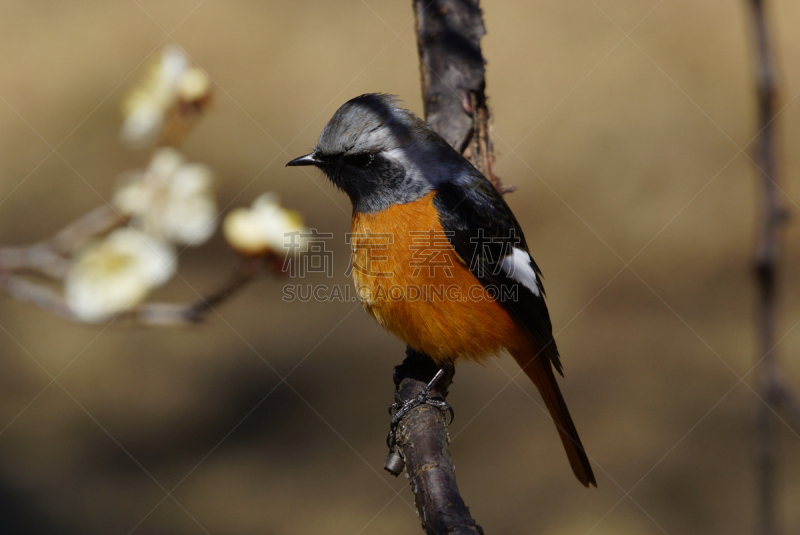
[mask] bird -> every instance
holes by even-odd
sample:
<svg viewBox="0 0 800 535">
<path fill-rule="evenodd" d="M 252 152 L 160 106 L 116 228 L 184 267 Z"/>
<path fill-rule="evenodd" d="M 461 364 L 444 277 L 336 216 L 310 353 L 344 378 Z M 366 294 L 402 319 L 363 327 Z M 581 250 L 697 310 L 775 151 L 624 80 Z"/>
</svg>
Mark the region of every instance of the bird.
<svg viewBox="0 0 800 535">
<path fill-rule="evenodd" d="M 287 162 L 286 166 L 314 166 L 350 198 L 353 210 L 349 237 L 352 251 L 351 270 L 359 298 L 367 312 L 385 328 L 416 351 L 427 355 L 442 368 L 463 360 L 480 362 L 508 351 L 538 389 L 553 420 L 575 476 L 585 486 L 598 485 L 553 371 L 563 374 L 545 298 L 541 271 L 530 254 L 522 229 L 502 195 L 487 178 L 425 122 L 403 106 L 397 96 L 370 92 L 343 103 L 324 127 L 313 152 Z"/>
</svg>

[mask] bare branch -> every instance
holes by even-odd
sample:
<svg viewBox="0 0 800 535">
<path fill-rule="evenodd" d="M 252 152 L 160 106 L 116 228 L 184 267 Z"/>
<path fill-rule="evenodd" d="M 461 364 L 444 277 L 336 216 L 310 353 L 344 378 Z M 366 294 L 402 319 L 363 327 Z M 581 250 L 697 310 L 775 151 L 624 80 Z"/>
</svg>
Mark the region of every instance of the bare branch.
<svg viewBox="0 0 800 535">
<path fill-rule="evenodd" d="M 797 432 L 800 433 L 800 399 L 783 377 L 779 377 L 774 387 L 777 391 L 777 402 L 785 415 L 787 416 Z"/>
<path fill-rule="evenodd" d="M 180 304 L 162 303 L 147 303 L 139 307 L 131 314 L 135 320 L 142 325 L 159 326 L 173 326 L 197 323 L 203 320 L 206 314 L 213 310 L 218 305 L 230 299 L 249 282 L 254 278 L 258 271 L 260 263 L 259 259 L 245 259 L 226 284 L 218 290 L 207 296 L 192 302 Z"/>
<path fill-rule="evenodd" d="M 0 271 L 9 273 L 20 272 L 31 272 L 40 274 L 53 279 L 60 280 L 65 277 L 71 264 L 69 260 L 60 255 L 50 247 L 48 243 L 41 243 L 25 247 L 10 247 L 0 249 Z"/>
<path fill-rule="evenodd" d="M 92 210 L 61 230 L 49 240 L 28 246 L 0 248 L 0 272 L 14 273 L 21 272 L 30 272 L 39 274 L 53 279 L 60 280 L 64 278 L 71 264 L 65 256 L 91 238 L 105 234 L 117 227 L 124 225 L 126 221 L 111 206 L 105 205 Z"/>
<path fill-rule="evenodd" d="M 20 301 L 30 303 L 39 307 L 50 311 L 60 317 L 78 322 L 78 320 L 65 301 L 63 296 L 50 287 L 28 281 L 24 278 L 0 271 L 0 288 L 12 297 Z"/>
<path fill-rule="evenodd" d="M 470 515 L 469 510 L 459 493 L 455 477 L 455 469 L 448 450 L 449 438 L 446 425 L 446 415 L 439 409 L 426 405 L 421 405 L 410 412 L 400 423 L 395 433 L 396 445 L 387 460 L 386 469 L 395 475 L 402 471 L 404 462 L 407 476 L 410 480 L 419 516 L 424 530 L 430 535 L 449 534 L 483 534 L 483 530 Z M 395 397 L 398 402 L 404 402 L 416 398 L 440 368 L 428 357 L 408 347 L 406 360 L 394 369 L 394 379 L 396 386 Z M 429 395 L 434 398 L 445 399 L 454 374 L 452 367 L 436 384 Z"/>
<path fill-rule="evenodd" d="M 490 114 L 486 103 L 484 61 L 480 45 L 485 30 L 478 0 L 413 0 L 426 121 L 457 150 L 463 154 L 502 192 L 508 191 L 493 173 L 494 154 L 490 134 Z M 413 490 L 418 513 L 424 529 L 429 535 L 450 534 L 482 534 L 483 530 L 470 515 L 457 487 L 454 466 L 448 449 L 449 439 L 444 415 L 440 409 L 424 404 L 404 415 L 390 439 L 390 451 L 384 468 L 396 476 L 405 469 Z M 429 357 L 408 348 L 407 357 L 402 365 L 395 368 L 396 400 L 401 403 L 416 398 L 440 368 Z M 445 399 L 454 372 L 450 370 L 434 387 L 430 396 Z"/>
<path fill-rule="evenodd" d="M 758 132 L 755 158 L 758 168 L 761 187 L 761 209 L 754 265 L 755 278 L 759 293 L 756 325 L 758 340 L 758 351 L 757 355 L 761 395 L 769 406 L 759 405 L 756 418 L 756 445 L 759 494 L 758 530 L 761 535 L 775 535 L 779 532 L 776 508 L 776 452 L 773 410 L 783 401 L 791 399 L 786 388 L 781 386 L 777 356 L 775 352 L 776 338 L 775 334 L 777 310 L 776 295 L 776 285 L 780 252 L 780 231 L 786 220 L 786 210 L 780 199 L 778 184 L 778 164 L 776 151 L 774 118 L 777 95 L 776 69 L 773 56 L 763 0 L 750 0 L 754 29 L 756 95 L 758 112 Z"/>
<path fill-rule="evenodd" d="M 68 254 L 91 238 L 105 234 L 118 227 L 125 225 L 127 221 L 111 205 L 106 204 L 92 210 L 61 230 L 50 240 L 46 243 L 55 253 L 63 255 Z"/>
<path fill-rule="evenodd" d="M 493 171 L 494 153 L 490 132 L 490 113 L 487 103 L 484 61 L 479 41 L 486 33 L 478 0 L 414 0 L 414 6 L 424 108 L 426 121 L 455 148 L 471 161 L 502 193 L 512 191 L 514 187 L 504 187 Z"/>
</svg>

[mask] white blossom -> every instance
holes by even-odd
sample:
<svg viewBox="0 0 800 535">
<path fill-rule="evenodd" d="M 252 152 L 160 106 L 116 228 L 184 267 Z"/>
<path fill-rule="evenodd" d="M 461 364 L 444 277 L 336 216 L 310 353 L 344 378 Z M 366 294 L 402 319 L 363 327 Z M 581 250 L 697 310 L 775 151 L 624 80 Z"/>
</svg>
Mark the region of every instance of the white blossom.
<svg viewBox="0 0 800 535">
<path fill-rule="evenodd" d="M 123 144 L 131 148 L 141 148 L 153 145 L 158 140 L 167 113 L 180 100 L 191 102 L 202 99 L 210 93 L 211 87 L 210 79 L 199 68 L 190 66 L 189 62 L 184 53 L 175 46 L 165 48 L 158 61 L 151 69 L 140 85 L 134 88 L 124 100 L 122 105 L 124 118 L 120 136 Z"/>
<path fill-rule="evenodd" d="M 163 146 L 155 152 L 147 169 L 142 172 L 129 173 L 125 178 L 124 183 L 114 195 L 114 204 L 124 214 L 132 218 L 132 225 L 158 238 L 177 244 L 198 245 L 206 241 L 215 231 L 217 211 L 213 187 L 213 175 L 209 168 L 201 164 L 187 162 L 177 150 Z"/>
<path fill-rule="evenodd" d="M 177 86 L 177 94 L 180 99 L 189 102 L 199 101 L 209 95 L 211 90 L 211 82 L 208 76 L 199 67 L 189 67 L 183 74 L 180 79 Z"/>
<path fill-rule="evenodd" d="M 255 200 L 251 208 L 238 208 L 230 212 L 223 223 L 223 232 L 229 244 L 239 253 L 249 256 L 258 256 L 270 253 L 283 253 L 291 243 L 302 248 L 308 229 L 303 224 L 302 216 L 297 212 L 281 208 L 276 195 L 269 193 L 262 195 Z M 291 233 L 300 233 L 293 238 Z"/>
<path fill-rule="evenodd" d="M 64 289 L 67 303 L 77 317 L 85 321 L 98 321 L 134 307 L 144 300 L 150 290 L 167 282 L 175 271 L 177 259 L 171 247 L 129 227 L 125 227 L 114 231 L 103 239 L 90 243 L 77 253 L 72 266 L 66 277 Z"/>
</svg>

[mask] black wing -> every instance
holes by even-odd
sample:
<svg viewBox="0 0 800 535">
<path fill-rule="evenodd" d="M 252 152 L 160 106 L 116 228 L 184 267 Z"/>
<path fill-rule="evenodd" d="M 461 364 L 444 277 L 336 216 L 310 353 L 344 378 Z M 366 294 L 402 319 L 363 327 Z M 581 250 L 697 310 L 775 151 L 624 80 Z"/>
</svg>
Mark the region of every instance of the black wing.
<svg viewBox="0 0 800 535">
<path fill-rule="evenodd" d="M 528 252 L 523 233 L 515 217 L 501 195 L 490 182 L 474 170 L 466 184 L 445 183 L 438 188 L 434 203 L 439 212 L 440 222 L 456 252 L 484 287 L 490 287 L 514 290 L 507 292 L 501 291 L 497 293 L 498 300 L 504 308 L 522 323 L 538 343 L 541 354 L 547 357 L 558 372 L 563 375 L 557 347 L 552 334 L 552 326 L 544 299 L 544 289 L 541 283 L 541 272 L 531 257 L 530 264 L 537 276 L 535 282 L 539 290 L 538 295 L 507 273 L 502 267 L 502 259 L 511 254 L 513 246 Z"/>
</svg>

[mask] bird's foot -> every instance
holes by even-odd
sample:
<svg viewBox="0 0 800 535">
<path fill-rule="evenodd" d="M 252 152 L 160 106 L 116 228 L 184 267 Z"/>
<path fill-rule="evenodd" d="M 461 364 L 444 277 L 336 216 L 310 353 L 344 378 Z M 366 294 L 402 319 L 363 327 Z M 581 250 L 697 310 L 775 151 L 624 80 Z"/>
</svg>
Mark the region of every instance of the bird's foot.
<svg viewBox="0 0 800 535">
<path fill-rule="evenodd" d="M 390 430 L 387 442 L 390 449 L 395 441 L 395 432 L 400 421 L 412 410 L 423 405 L 428 405 L 436 408 L 444 412 L 449 412 L 450 416 L 447 426 L 451 424 L 454 418 L 454 410 L 448 403 L 441 399 L 437 399 L 429 396 L 430 392 L 444 373 L 444 369 L 440 369 L 434 377 L 418 395 L 411 399 L 404 401 L 392 404 L 389 409 L 389 413 L 393 415 L 391 422 Z"/>
<path fill-rule="evenodd" d="M 453 421 L 454 415 L 454 410 L 446 401 L 434 399 L 421 394 L 412 399 L 392 404 L 389 409 L 390 414 L 394 413 L 391 424 L 394 429 L 404 417 L 413 409 L 422 405 L 429 405 L 439 409 L 443 412 L 449 412 L 450 417 L 448 425 Z"/>
</svg>

